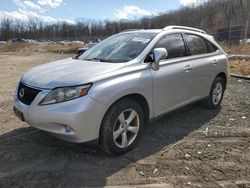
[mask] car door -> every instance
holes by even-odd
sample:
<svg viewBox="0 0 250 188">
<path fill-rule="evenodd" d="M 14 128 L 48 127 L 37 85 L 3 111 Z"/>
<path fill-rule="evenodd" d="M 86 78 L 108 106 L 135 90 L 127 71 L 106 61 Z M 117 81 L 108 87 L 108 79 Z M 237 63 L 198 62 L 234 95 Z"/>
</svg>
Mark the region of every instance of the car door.
<svg viewBox="0 0 250 188">
<path fill-rule="evenodd" d="M 154 111 L 154 115 L 158 116 L 171 110 L 183 105 L 193 99 L 192 88 L 192 66 L 191 62 L 188 62 L 188 56 L 184 41 L 181 33 L 175 33 L 173 34 L 169 34 L 165 36 L 156 44 L 155 48 L 166 48 L 168 55 L 166 59 L 160 61 L 159 70 L 151 70 L 152 74 L 153 82 L 153 93 Z"/>
<path fill-rule="evenodd" d="M 215 46 L 204 38 L 200 36 L 193 34 L 189 33 L 185 33 L 184 37 L 188 48 L 189 54 L 190 56 L 189 61 L 192 61 L 193 89 L 193 95 L 199 97 L 203 97 L 208 95 L 211 85 L 212 82 L 215 77 L 217 62 L 218 64 L 217 52 L 216 54 L 217 48 Z"/>
</svg>

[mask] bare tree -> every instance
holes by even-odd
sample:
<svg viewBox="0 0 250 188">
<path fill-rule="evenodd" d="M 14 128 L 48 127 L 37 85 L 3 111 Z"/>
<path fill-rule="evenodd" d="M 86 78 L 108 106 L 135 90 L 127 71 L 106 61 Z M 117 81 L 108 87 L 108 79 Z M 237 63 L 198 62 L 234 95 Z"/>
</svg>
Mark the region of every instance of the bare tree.
<svg viewBox="0 0 250 188">
<path fill-rule="evenodd" d="M 12 29 L 11 26 L 12 20 L 5 18 L 4 18 L 1 23 L 1 32 L 3 40 L 7 41 L 7 40 L 11 38 Z"/>
<path fill-rule="evenodd" d="M 178 10 L 172 11 L 165 13 L 160 13 L 159 15 L 152 17 L 144 17 L 140 19 L 115 21 L 107 20 L 103 21 L 79 18 L 75 20 L 75 24 L 71 24 L 64 22 L 60 22 L 52 24 L 46 24 L 36 19 L 32 19 L 27 22 L 23 22 L 7 19 L 2 19 L 0 26 L 0 40 L 7 40 L 16 37 L 39 39 L 43 39 L 45 38 L 55 40 L 82 40 L 86 42 L 92 40 L 96 40 L 100 38 L 104 38 L 112 34 L 128 29 L 146 29 L 153 28 L 151 29 L 162 28 L 168 25 L 180 25 L 197 27 L 206 30 L 210 33 L 216 35 L 218 29 L 225 28 L 232 28 L 232 26 L 238 25 L 245 26 L 245 37 L 247 37 L 249 24 L 250 10 L 250 0 L 209 0 L 198 6 L 183 7 Z M 229 32 L 228 38 L 231 38 L 231 32 Z"/>
</svg>

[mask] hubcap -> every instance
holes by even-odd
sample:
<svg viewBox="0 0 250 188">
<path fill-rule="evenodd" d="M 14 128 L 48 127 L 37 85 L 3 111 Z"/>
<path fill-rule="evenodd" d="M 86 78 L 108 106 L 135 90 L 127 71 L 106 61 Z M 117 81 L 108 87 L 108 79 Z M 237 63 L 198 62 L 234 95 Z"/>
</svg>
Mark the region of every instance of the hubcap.
<svg viewBox="0 0 250 188">
<path fill-rule="evenodd" d="M 219 104 L 220 101 L 222 96 L 223 90 L 223 88 L 222 83 L 218 82 L 215 86 L 213 91 L 213 95 L 212 100 L 213 104 L 215 105 Z"/>
<path fill-rule="evenodd" d="M 118 116 L 118 117 L 115 123 L 115 125 L 113 131 L 113 138 L 114 142 L 117 146 L 121 148 L 125 148 L 132 144 L 138 134 L 139 130 L 140 122 L 138 113 L 134 110 L 132 109 L 128 109 L 124 111 Z"/>
</svg>

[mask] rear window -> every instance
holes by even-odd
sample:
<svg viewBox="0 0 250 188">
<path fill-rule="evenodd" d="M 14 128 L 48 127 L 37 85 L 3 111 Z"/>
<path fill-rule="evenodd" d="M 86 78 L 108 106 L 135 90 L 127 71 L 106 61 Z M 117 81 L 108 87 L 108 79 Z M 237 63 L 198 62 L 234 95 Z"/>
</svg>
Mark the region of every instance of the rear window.
<svg viewBox="0 0 250 188">
<path fill-rule="evenodd" d="M 186 42 L 187 40 L 187 45 L 189 49 L 190 54 L 193 55 L 203 54 L 208 53 L 208 47 L 206 43 L 202 37 L 196 35 L 190 34 L 185 34 Z"/>
</svg>

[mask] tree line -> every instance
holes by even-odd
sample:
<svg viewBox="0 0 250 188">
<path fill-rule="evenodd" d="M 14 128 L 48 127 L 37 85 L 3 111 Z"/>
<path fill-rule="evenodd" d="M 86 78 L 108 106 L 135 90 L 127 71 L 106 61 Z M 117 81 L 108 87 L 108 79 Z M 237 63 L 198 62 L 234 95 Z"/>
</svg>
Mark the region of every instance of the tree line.
<svg viewBox="0 0 250 188">
<path fill-rule="evenodd" d="M 118 32 L 129 29 L 150 29 L 163 28 L 168 25 L 179 25 L 195 27 L 203 29 L 211 34 L 215 34 L 218 29 L 225 28 L 231 28 L 232 26 L 241 25 L 246 29 L 243 32 L 246 38 L 250 30 L 249 28 L 250 24 L 248 24 L 250 19 L 250 0 L 208 0 L 208 1 L 198 6 L 193 6 L 183 7 L 177 10 L 164 13 L 159 13 L 159 15 L 151 17 L 145 17 L 135 20 L 123 20 L 115 21 L 105 20 L 105 21 L 86 19 L 82 18 L 76 19 L 74 24 L 70 24 L 66 22 L 60 22 L 52 24 L 48 24 L 36 19 L 31 19 L 27 22 L 21 22 L 16 20 L 12 20 L 7 18 L 3 18 L 0 23 L 0 40 L 4 40 L 6 41 L 12 38 L 48 39 L 53 40 L 79 40 L 87 42 L 91 40 L 101 39 Z"/>
</svg>

